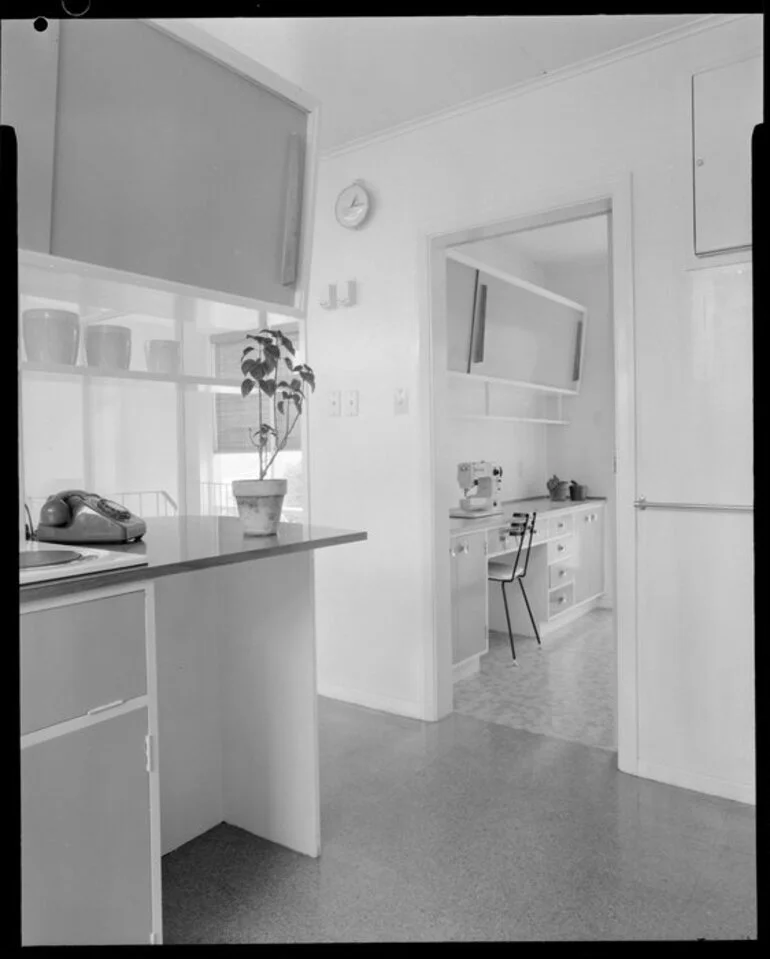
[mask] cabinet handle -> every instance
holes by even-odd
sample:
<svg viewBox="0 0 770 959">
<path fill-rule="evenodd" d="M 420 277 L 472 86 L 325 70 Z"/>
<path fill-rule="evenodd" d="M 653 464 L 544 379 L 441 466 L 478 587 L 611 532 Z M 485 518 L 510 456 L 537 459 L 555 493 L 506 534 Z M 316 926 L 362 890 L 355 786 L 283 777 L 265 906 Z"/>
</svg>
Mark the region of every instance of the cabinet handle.
<svg viewBox="0 0 770 959">
<path fill-rule="evenodd" d="M 557 551 L 559 552 L 564 551 L 565 548 L 563 544 L 559 544 L 558 546 L 557 544 Z"/>
<path fill-rule="evenodd" d="M 121 699 L 116 701 L 101 705 L 93 708 L 87 711 L 87 715 L 93 715 L 121 705 L 125 701 Z"/>
<path fill-rule="evenodd" d="M 561 522 L 557 524 L 557 529 L 563 529 L 564 527 L 564 523 Z"/>
<path fill-rule="evenodd" d="M 564 577 L 566 574 L 566 570 L 563 569 L 559 571 L 559 577 Z"/>
<path fill-rule="evenodd" d="M 562 604 L 565 602 L 565 598 L 564 596 L 560 596 L 557 600 L 557 604 Z"/>
<path fill-rule="evenodd" d="M 281 285 L 286 286 L 293 285 L 297 280 L 301 221 L 303 162 L 302 149 L 304 144 L 302 135 L 293 132 L 289 138 L 288 146 L 287 169 L 288 189 L 287 187 L 281 266 Z"/>
</svg>

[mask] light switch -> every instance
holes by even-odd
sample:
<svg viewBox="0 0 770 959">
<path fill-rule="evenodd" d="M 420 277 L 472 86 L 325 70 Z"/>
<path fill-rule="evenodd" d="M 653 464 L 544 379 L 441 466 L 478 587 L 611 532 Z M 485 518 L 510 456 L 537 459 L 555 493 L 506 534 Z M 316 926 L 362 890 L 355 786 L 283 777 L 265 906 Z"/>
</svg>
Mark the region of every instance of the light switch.
<svg viewBox="0 0 770 959">
<path fill-rule="evenodd" d="M 404 415 L 408 413 L 408 393 L 406 389 L 402 388 L 395 389 L 394 400 L 394 409 L 395 415 Z"/>
<path fill-rule="evenodd" d="M 330 391 L 328 395 L 329 401 L 328 412 L 329 416 L 341 416 L 341 396 L 340 391 Z"/>
<path fill-rule="evenodd" d="M 345 392 L 344 399 L 344 411 L 346 416 L 358 416 L 359 408 L 359 395 L 357 390 L 350 390 Z"/>
</svg>

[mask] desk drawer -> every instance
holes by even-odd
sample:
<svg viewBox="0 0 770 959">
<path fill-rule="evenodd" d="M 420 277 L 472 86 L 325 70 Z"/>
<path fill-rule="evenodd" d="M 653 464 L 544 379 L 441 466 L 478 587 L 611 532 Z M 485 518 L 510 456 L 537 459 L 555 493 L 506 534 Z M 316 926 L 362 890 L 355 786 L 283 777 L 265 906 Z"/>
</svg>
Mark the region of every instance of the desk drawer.
<svg viewBox="0 0 770 959">
<path fill-rule="evenodd" d="M 549 607 L 549 619 L 560 614 L 574 604 L 574 589 L 572 584 L 568 584 L 563 587 L 550 591 L 548 603 Z"/>
<path fill-rule="evenodd" d="M 573 582 L 574 578 L 574 573 L 573 568 L 570 562 L 556 562 L 549 565 L 548 569 L 549 579 L 549 588 L 553 589 L 567 584 Z"/>
<path fill-rule="evenodd" d="M 572 556 L 573 550 L 573 538 L 571 534 L 560 539 L 550 540 L 547 545 L 548 553 L 548 563 L 564 560 Z"/>
<path fill-rule="evenodd" d="M 81 716 L 100 707 L 146 694 L 145 613 L 145 593 L 138 591 L 21 614 L 20 660 L 21 684 L 21 733 L 25 734 Z"/>
<path fill-rule="evenodd" d="M 558 513 L 547 518 L 547 524 L 548 538 L 552 539 L 565 536 L 574 532 L 574 517 L 572 513 Z"/>
</svg>

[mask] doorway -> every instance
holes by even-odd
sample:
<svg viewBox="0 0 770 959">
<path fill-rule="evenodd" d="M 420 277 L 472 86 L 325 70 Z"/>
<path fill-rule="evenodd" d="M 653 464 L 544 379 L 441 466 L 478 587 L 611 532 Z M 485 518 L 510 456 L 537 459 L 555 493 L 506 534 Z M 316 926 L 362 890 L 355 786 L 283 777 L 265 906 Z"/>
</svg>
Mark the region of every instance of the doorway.
<svg viewBox="0 0 770 959">
<path fill-rule="evenodd" d="M 564 204 L 430 237 L 430 332 L 433 369 L 432 416 L 435 569 L 434 654 L 427 680 L 437 719 L 455 710 L 489 720 L 618 750 L 619 768 L 633 773 L 636 762 L 636 731 L 633 533 L 632 287 L 630 183 L 617 182 Z M 512 626 L 518 666 L 513 668 L 508 633 L 496 584 L 489 584 L 486 595 L 489 646 L 459 674 L 452 647 L 451 535 L 449 511 L 462 495 L 456 480 L 459 461 L 503 461 L 502 500 L 521 502 L 548 499 L 545 483 L 551 475 L 583 485 L 598 500 L 577 504 L 572 520 L 601 513 L 603 528 L 601 595 L 570 595 L 563 616 L 548 616 L 548 586 L 526 580 L 531 590 L 543 592 L 535 625 L 545 626 L 540 653 L 532 630 L 518 628 L 526 614 L 519 591 L 511 592 L 511 606 L 522 606 Z M 489 284 L 510 274 L 529 290 L 544 289 L 572 304 L 586 303 L 580 390 L 549 390 L 540 369 L 542 390 L 529 391 L 521 386 L 527 370 L 511 368 L 519 405 L 530 403 L 531 417 L 525 409 L 490 409 L 489 392 L 501 377 L 486 377 L 484 410 L 468 413 L 467 398 L 458 400 L 457 382 L 479 388 L 482 377 L 466 378 L 452 371 L 450 353 L 457 348 L 448 332 L 447 263 L 459 261 L 478 268 Z M 540 576 L 548 577 L 547 543 L 532 546 L 531 558 L 539 555 Z M 619 540 L 628 545 L 620 554 L 615 545 Z"/>
</svg>

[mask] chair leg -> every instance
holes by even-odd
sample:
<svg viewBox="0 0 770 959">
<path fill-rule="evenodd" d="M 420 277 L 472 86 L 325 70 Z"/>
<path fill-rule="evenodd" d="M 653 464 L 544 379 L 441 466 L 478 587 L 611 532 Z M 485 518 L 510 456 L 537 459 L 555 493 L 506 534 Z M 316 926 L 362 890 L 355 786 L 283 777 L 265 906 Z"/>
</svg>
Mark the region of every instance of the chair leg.
<svg viewBox="0 0 770 959">
<path fill-rule="evenodd" d="M 539 633 L 524 586 L 522 578 L 518 578 L 518 582 L 520 586 L 526 605 L 532 625 L 534 630 L 538 645 L 540 647 L 542 646 Z"/>
<path fill-rule="evenodd" d="M 518 665 L 515 651 L 513 635 L 509 613 L 506 591 L 505 590 L 505 581 L 501 581 L 501 586 L 507 624 L 512 655 L 514 665 Z"/>
</svg>

